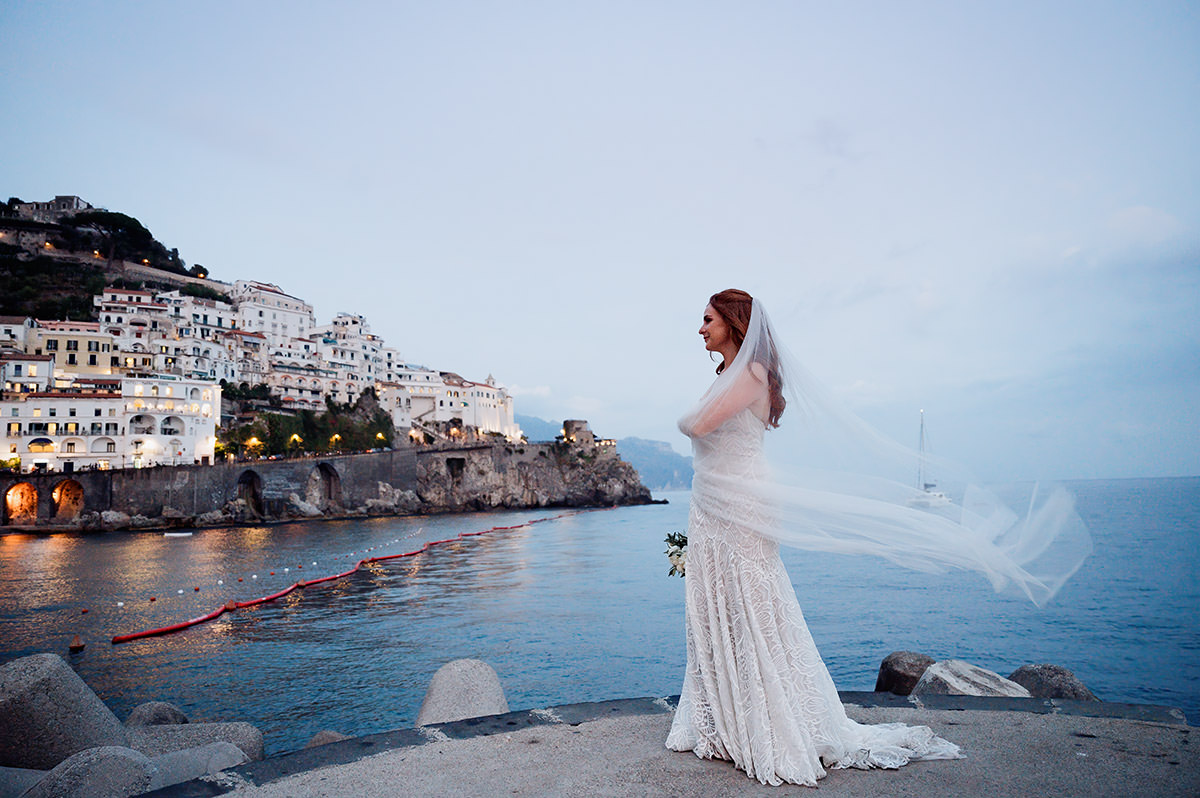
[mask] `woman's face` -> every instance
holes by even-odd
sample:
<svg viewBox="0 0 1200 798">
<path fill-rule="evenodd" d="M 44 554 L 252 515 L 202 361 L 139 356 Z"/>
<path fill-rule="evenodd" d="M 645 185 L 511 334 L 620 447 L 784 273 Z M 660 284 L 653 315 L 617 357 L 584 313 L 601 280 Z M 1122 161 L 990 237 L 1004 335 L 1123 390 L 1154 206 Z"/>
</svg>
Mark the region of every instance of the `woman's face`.
<svg viewBox="0 0 1200 798">
<path fill-rule="evenodd" d="M 703 315 L 703 321 L 699 331 L 705 342 L 706 350 L 720 352 L 725 345 L 730 341 L 730 328 L 721 315 L 709 304 L 705 309 Z"/>
</svg>

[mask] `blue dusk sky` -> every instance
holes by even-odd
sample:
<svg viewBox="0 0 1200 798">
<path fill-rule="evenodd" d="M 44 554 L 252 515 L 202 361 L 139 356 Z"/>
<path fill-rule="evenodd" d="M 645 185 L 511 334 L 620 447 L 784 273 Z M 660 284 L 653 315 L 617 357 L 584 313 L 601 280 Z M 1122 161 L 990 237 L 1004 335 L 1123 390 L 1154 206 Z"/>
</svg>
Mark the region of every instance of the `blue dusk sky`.
<svg viewBox="0 0 1200 798">
<path fill-rule="evenodd" d="M 0 192 L 32 202 L 65 193 L 139 218 L 159 239 L 219 278 L 269 281 L 313 304 L 320 323 L 340 311 L 358 313 L 408 360 L 482 380 L 490 373 L 513 390 L 519 414 L 588 419 L 601 436 L 664 439 L 686 452 L 675 422 L 713 377 L 696 328 L 709 293 L 736 285 L 762 298 L 791 350 L 872 423 L 915 445 L 919 409 L 926 410 L 933 448 L 991 480 L 1200 475 L 1200 5 L 1168 2 L 838 3 L 814 2 L 565 2 L 308 3 L 0 2 L 0 7 Z"/>
</svg>

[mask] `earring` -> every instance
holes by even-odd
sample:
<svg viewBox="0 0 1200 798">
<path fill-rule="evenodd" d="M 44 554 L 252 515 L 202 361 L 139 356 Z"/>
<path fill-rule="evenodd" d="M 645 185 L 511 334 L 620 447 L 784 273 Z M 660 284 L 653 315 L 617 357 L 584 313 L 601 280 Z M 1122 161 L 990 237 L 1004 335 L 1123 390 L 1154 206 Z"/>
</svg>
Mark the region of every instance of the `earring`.
<svg viewBox="0 0 1200 798">
<path fill-rule="evenodd" d="M 710 361 L 712 362 L 716 362 L 715 359 L 715 353 L 711 351 L 709 351 Z"/>
</svg>

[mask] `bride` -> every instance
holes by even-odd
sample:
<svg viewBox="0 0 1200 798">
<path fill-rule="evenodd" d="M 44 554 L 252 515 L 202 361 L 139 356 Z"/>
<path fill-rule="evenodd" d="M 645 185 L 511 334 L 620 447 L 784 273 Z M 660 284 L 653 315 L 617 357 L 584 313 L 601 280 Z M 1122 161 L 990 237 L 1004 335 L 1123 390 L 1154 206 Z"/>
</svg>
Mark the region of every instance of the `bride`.
<svg viewBox="0 0 1200 798">
<path fill-rule="evenodd" d="M 761 783 L 815 785 L 828 768 L 896 768 L 918 759 L 960 758 L 959 748 L 924 727 L 899 724 L 862 725 L 848 718 L 830 675 L 818 653 L 777 548 L 780 542 L 820 551 L 873 554 L 919 569 L 970 568 L 984 573 L 997 589 L 1012 587 L 1040 604 L 1050 597 L 1090 551 L 1090 543 L 1068 496 L 1057 492 L 1021 520 L 989 494 L 973 486 L 958 485 L 964 502 L 935 510 L 912 507 L 916 489 L 897 481 L 913 452 L 880 436 L 826 395 L 817 383 L 783 353 L 761 304 L 744 291 L 730 289 L 711 296 L 699 331 L 708 350 L 722 357 L 714 384 L 679 424 L 693 442 L 695 471 L 689 516 L 686 576 L 686 670 L 680 699 L 666 746 L 705 758 L 727 759 Z M 780 476 L 769 469 L 763 447 L 765 430 L 778 428 L 786 406 L 799 416 L 795 425 L 817 435 L 837 431 L 835 448 L 848 465 Z"/>
</svg>

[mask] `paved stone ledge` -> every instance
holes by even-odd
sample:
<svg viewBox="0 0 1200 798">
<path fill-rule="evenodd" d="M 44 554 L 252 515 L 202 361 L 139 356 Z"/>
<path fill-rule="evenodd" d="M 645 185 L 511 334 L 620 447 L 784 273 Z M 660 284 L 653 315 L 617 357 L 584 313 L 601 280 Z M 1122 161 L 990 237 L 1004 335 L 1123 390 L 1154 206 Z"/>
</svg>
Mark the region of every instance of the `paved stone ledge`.
<svg viewBox="0 0 1200 798">
<path fill-rule="evenodd" d="M 511 712 L 412 729 L 402 729 L 357 737 L 317 747 L 278 755 L 230 769 L 209 780 L 197 780 L 163 788 L 146 795 L 158 798 L 203 798 L 222 795 L 238 789 L 257 787 L 318 769 L 347 765 L 371 756 L 438 743 L 506 735 L 547 726 L 577 726 L 594 721 L 671 714 L 679 696 L 660 698 L 637 698 L 573 704 Z M 1033 714 L 1126 720 L 1186 727 L 1182 711 L 1163 706 L 1042 699 L 1028 699 L 940 695 L 917 698 L 882 693 L 841 691 L 841 699 L 847 706 L 883 710 L 891 709 Z"/>
</svg>

